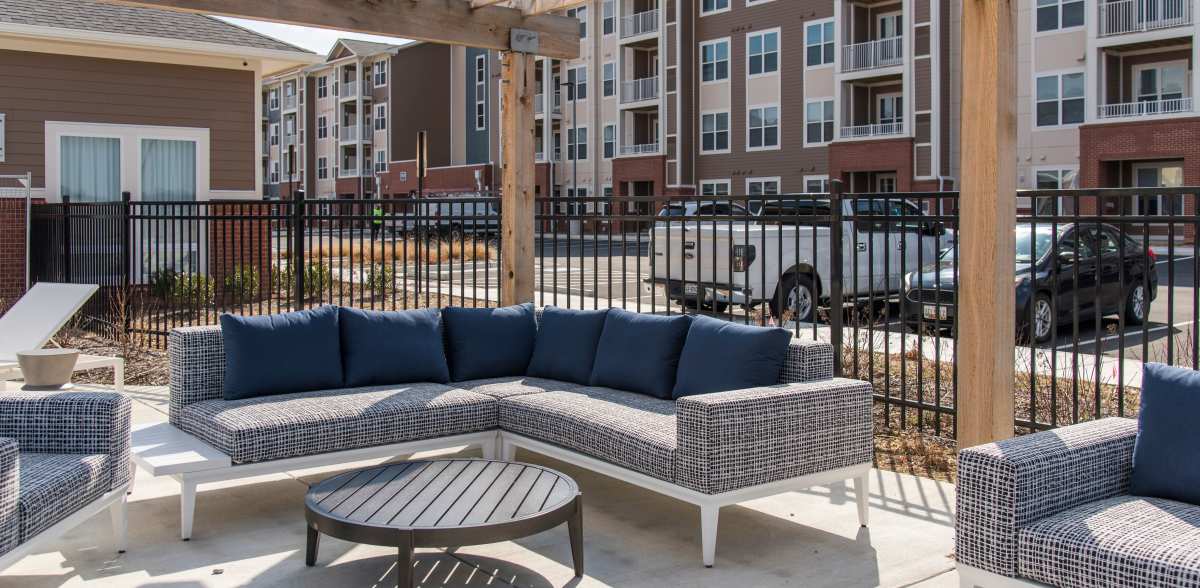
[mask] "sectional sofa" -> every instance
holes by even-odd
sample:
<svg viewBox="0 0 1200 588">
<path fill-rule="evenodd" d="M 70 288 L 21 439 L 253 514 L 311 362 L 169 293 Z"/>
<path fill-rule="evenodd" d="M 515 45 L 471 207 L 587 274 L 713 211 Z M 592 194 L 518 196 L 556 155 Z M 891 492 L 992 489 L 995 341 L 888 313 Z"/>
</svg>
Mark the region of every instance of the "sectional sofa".
<svg viewBox="0 0 1200 588">
<path fill-rule="evenodd" d="M 337 463 L 367 456 L 405 456 L 415 451 L 473 445 L 482 447 L 485 457 L 513 459 L 517 447 L 558 458 L 700 506 L 703 562 L 710 567 L 714 561 L 718 512 L 722 506 L 811 486 L 854 480 L 857 489 L 860 524 L 867 524 L 867 476 L 872 460 L 872 392 L 868 383 L 832 377 L 832 349 L 829 344 L 795 341 L 785 334 L 781 360 L 766 386 L 665 398 L 617 388 L 519 373 L 498 377 L 471 377 L 495 368 L 496 358 L 521 347 L 499 335 L 478 333 L 487 323 L 439 323 L 450 366 L 448 375 L 435 368 L 430 377 L 449 381 L 335 387 L 230 400 L 227 378 L 248 366 L 226 366 L 248 350 L 231 354 L 220 326 L 179 328 L 170 333 L 170 423 L 231 457 L 232 465 L 220 480 L 308 466 Z M 547 343 L 546 315 L 537 312 L 538 345 L 565 347 L 548 356 L 563 369 L 587 375 L 582 365 L 561 362 L 574 342 L 590 337 L 572 326 L 561 343 Z M 342 341 L 348 380 L 353 354 L 378 352 L 347 340 L 344 317 Z M 423 360 L 428 348 L 407 352 L 408 365 L 437 363 Z M 653 354 L 661 347 L 643 339 L 639 355 Z M 472 335 L 481 340 L 475 347 L 455 342 Z M 640 386 L 649 378 L 635 373 L 631 385 Z M 593 363 L 599 365 L 606 354 L 601 343 Z M 311 361 L 295 361 L 295 369 L 304 370 Z M 629 376 L 617 365 L 618 377 Z"/>
</svg>

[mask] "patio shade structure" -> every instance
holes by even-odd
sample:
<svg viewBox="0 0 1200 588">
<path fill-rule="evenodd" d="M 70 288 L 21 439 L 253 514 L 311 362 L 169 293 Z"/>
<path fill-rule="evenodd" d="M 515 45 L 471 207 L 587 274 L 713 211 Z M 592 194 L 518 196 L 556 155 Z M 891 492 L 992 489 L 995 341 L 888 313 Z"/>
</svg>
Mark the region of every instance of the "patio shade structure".
<svg viewBox="0 0 1200 588">
<path fill-rule="evenodd" d="M 1013 435 L 1014 307 L 1012 278 L 1015 217 L 1016 97 L 1016 0 L 964 0 L 962 21 L 963 71 L 962 120 L 971 121 L 962 128 L 960 334 L 958 356 L 960 378 L 957 433 L 960 446 L 965 447 Z M 501 300 L 505 305 L 534 300 L 534 54 L 568 60 L 580 55 L 578 20 L 547 13 L 579 4 L 584 0 L 254 0 L 104 0 L 120 4 L 221 15 L 408 38 L 435 43 L 456 44 L 502 51 L 502 251 Z"/>
</svg>

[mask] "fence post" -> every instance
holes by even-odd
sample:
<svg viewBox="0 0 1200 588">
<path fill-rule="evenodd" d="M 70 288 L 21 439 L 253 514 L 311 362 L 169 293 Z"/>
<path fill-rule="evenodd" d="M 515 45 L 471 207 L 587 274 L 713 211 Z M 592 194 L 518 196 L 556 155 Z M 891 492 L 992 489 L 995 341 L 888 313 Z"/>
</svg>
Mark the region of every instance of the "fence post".
<svg viewBox="0 0 1200 588">
<path fill-rule="evenodd" d="M 70 195 L 64 194 L 62 197 L 62 220 L 63 270 L 63 281 L 66 283 L 72 283 L 71 259 L 72 257 L 71 242 Z"/>
<path fill-rule="evenodd" d="M 844 257 L 843 202 L 842 197 L 843 181 L 837 179 L 830 181 L 830 244 L 830 338 L 833 349 L 833 368 L 835 377 L 843 374 L 842 356 L 844 321 L 843 295 L 844 275 Z"/>
<path fill-rule="evenodd" d="M 289 262 L 292 266 L 294 283 L 293 288 L 293 310 L 301 309 L 305 299 L 305 258 L 304 243 L 305 225 L 304 210 L 305 194 L 301 192 L 293 194 L 292 204 L 293 208 L 292 229 L 292 254 Z"/>
<path fill-rule="evenodd" d="M 129 301 L 131 285 L 131 269 L 132 237 L 131 214 L 131 192 L 122 192 L 121 218 L 122 242 L 121 252 L 122 256 L 122 280 L 120 298 L 122 322 L 122 338 L 130 333 Z"/>
</svg>

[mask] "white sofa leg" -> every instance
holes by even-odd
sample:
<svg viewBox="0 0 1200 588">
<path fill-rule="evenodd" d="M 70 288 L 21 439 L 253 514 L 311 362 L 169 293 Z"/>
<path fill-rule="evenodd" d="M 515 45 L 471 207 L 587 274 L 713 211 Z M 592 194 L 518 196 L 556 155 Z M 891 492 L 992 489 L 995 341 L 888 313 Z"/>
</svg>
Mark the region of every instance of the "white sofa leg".
<svg viewBox="0 0 1200 588">
<path fill-rule="evenodd" d="M 501 436 L 499 443 L 499 460 L 509 462 L 515 461 L 516 449 L 516 445 L 505 440 Z"/>
<path fill-rule="evenodd" d="M 117 393 L 124 393 L 125 389 L 125 368 L 123 359 L 114 365 L 113 368 L 114 388 Z"/>
<path fill-rule="evenodd" d="M 869 471 L 854 478 L 854 484 L 856 495 L 859 521 L 862 527 L 867 527 L 869 523 L 869 490 L 870 486 L 869 479 Z"/>
<path fill-rule="evenodd" d="M 185 478 L 180 480 L 181 486 L 181 539 L 185 541 L 190 540 L 192 533 L 194 517 L 196 494 L 196 483 Z"/>
<path fill-rule="evenodd" d="M 720 507 L 713 505 L 704 505 L 700 507 L 701 513 L 702 548 L 703 562 L 705 566 L 711 568 L 714 564 L 717 535 L 719 511 Z"/>
<path fill-rule="evenodd" d="M 127 532 L 128 528 L 127 519 L 127 495 L 123 492 L 118 500 L 113 503 L 109 508 L 113 532 L 115 546 L 118 553 L 124 553 L 127 548 Z"/>
<path fill-rule="evenodd" d="M 498 454 L 498 447 L 500 443 L 499 434 L 487 440 L 481 442 L 480 446 L 483 459 L 493 460 L 497 458 Z"/>
</svg>

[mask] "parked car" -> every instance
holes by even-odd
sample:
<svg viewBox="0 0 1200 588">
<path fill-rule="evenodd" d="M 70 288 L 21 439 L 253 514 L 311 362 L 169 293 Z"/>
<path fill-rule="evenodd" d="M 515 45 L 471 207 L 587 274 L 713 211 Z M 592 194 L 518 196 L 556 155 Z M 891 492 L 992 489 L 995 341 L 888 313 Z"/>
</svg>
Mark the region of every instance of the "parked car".
<svg viewBox="0 0 1200 588">
<path fill-rule="evenodd" d="M 724 201 L 707 201 L 701 202 L 687 201 L 689 202 L 671 203 L 663 207 L 656 216 L 673 218 L 680 217 L 711 216 L 751 216 L 755 215 L 747 207 L 739 203 Z"/>
<path fill-rule="evenodd" d="M 1140 325 L 1145 322 L 1157 293 L 1156 255 L 1130 236 L 1122 237 L 1118 229 L 1109 225 L 1073 224 L 1056 227 L 1017 227 L 1016 232 L 1015 270 L 1016 318 L 1019 337 L 1029 337 L 1038 342 L 1048 342 L 1054 335 L 1054 326 L 1071 323 L 1078 312 L 1079 317 L 1122 315 L 1127 325 Z M 905 321 L 910 329 L 929 328 L 941 330 L 950 328 L 954 322 L 957 263 L 952 249 L 944 253 L 937 262 L 905 276 Z"/>
<path fill-rule="evenodd" d="M 399 222 L 396 228 L 408 234 L 426 238 L 442 237 L 457 241 L 467 237 L 485 238 L 500 235 L 500 218 L 499 199 L 476 193 L 463 193 L 444 198 L 434 197 L 413 201 Z"/>
</svg>

